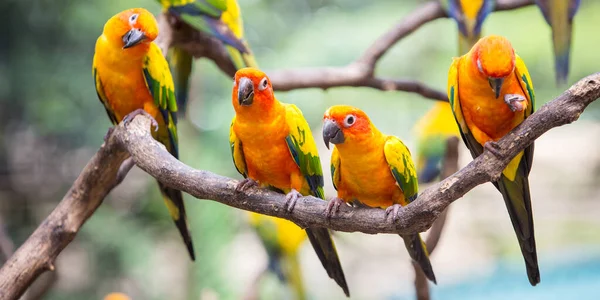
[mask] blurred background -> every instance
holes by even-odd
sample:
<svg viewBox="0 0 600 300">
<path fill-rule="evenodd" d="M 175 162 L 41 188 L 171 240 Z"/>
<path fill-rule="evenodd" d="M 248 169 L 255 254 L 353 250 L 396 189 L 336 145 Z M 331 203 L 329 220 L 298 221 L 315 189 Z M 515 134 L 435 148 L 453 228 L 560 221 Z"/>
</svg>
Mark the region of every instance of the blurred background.
<svg viewBox="0 0 600 300">
<path fill-rule="evenodd" d="M 0 223 L 9 238 L 3 240 L 2 248 L 18 247 L 51 211 L 100 145 L 110 123 L 94 91 L 91 69 L 95 41 L 107 19 L 123 9 L 140 6 L 158 14 L 160 5 L 150 0 L 117 0 L 95 1 L 4 0 L 0 2 L 0 196 Z M 600 279 L 600 103 L 593 103 L 575 124 L 551 130 L 536 142 L 535 162 L 530 177 L 542 282 L 536 288 L 529 286 L 519 248 L 500 194 L 489 184 L 480 186 L 452 205 L 446 229 L 432 259 L 439 283 L 431 289 L 434 299 L 594 299 Z M 135 168 L 121 185 L 115 188 L 70 245 L 59 255 L 55 273 L 42 275 L 37 290 L 46 290 L 41 299 L 102 299 L 108 292 L 123 291 L 135 299 L 240 299 L 253 287 L 256 276 L 266 267 L 266 255 L 253 231 L 247 226 L 247 213 L 210 201 L 201 201 L 185 195 L 198 260 L 192 264 L 160 197 L 154 179 Z M 419 5 L 423 1 L 299 0 L 240 0 L 247 38 L 261 67 L 266 70 L 326 66 L 343 66 L 357 57 L 379 36 Z M 195 63 L 188 119 L 179 122 L 181 160 L 191 166 L 240 179 L 230 159 L 228 132 L 233 112 L 230 100 L 231 79 L 205 59 Z M 334 234 L 353 299 L 414 299 L 413 270 L 401 239 L 395 235 Z M 313 89 L 276 93 L 280 100 L 298 105 L 316 133 L 320 131 L 322 113 L 333 104 L 350 104 L 364 109 L 383 132 L 399 136 L 412 149 L 416 144 L 413 125 L 434 103 L 410 93 L 380 91 L 364 88 L 338 88 L 325 91 Z M 457 51 L 457 29 L 452 19 L 442 19 L 429 23 L 393 47 L 378 65 L 377 74 L 388 78 L 414 78 L 445 91 L 447 70 Z M 507 36 L 530 70 L 535 85 L 538 107 L 560 94 L 564 87 L 555 86 L 550 31 L 538 8 L 531 6 L 522 9 L 491 14 L 484 25 L 484 32 Z M 600 69 L 599 1 L 584 1 L 575 19 L 569 84 Z M 303 245 L 300 258 L 304 269 L 303 275 L 310 299 L 344 299 L 343 293 L 326 275 L 308 242 Z M 290 295 L 271 274 L 257 284 L 263 299 L 284 299 Z M 461 167 L 470 161 L 470 155 L 461 143 Z M 330 152 L 318 142 L 323 162 L 327 166 Z M 326 178 L 327 197 L 335 195 L 330 180 Z"/>
</svg>

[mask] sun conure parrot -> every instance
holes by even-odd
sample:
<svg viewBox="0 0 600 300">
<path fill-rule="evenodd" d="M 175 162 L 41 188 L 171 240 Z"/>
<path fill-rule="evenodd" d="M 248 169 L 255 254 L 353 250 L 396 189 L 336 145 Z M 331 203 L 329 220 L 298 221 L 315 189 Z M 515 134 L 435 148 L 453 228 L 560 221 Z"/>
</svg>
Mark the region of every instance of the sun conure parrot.
<svg viewBox="0 0 600 300">
<path fill-rule="evenodd" d="M 235 73 L 232 95 L 232 103 L 236 114 L 232 122 L 230 132 L 230 144 L 235 168 L 246 178 L 238 185 L 238 190 L 243 190 L 252 185 L 258 185 L 286 194 L 286 208 L 291 212 L 298 197 L 305 195 L 311 195 L 320 198 L 324 198 L 322 169 L 316 145 L 309 127 L 300 110 L 294 105 L 279 102 L 274 96 L 270 80 L 262 71 L 254 68 L 242 68 Z M 350 296 L 348 288 L 335 246 L 328 230 L 324 228 L 307 228 L 306 232 L 313 247 L 329 276 L 335 280 L 347 296 Z"/>
<path fill-rule="evenodd" d="M 93 64 L 93 75 L 98 96 L 105 108 L 111 121 L 115 125 L 122 121 L 126 124 L 138 114 L 144 114 L 151 117 L 156 128 L 152 133 L 155 139 L 165 145 L 167 149 L 174 157 L 178 158 L 178 142 L 176 122 L 177 106 L 174 93 L 174 85 L 168 65 L 159 48 L 153 41 L 158 33 L 157 23 L 153 15 L 145 9 L 136 8 L 123 11 L 110 18 L 105 25 L 102 35 L 97 39 Z M 182 192 L 158 183 L 169 212 L 182 236 L 192 260 L 196 259 L 187 222 Z"/>
<path fill-rule="evenodd" d="M 228 65 L 224 68 L 234 71 L 244 67 L 258 67 L 248 45 L 244 38 L 244 32 L 243 23 L 239 6 L 236 0 L 157 0 L 162 6 L 167 11 L 179 21 L 184 23 L 191 27 L 195 33 L 200 35 L 200 40 L 206 41 L 207 52 L 217 53 L 227 58 Z M 169 56 L 169 59 L 176 85 L 176 95 L 178 105 L 182 113 L 186 111 L 188 98 L 189 84 L 193 59 L 190 53 L 179 47 L 173 47 Z"/>
<path fill-rule="evenodd" d="M 497 151 L 491 143 L 500 139 L 518 125 L 534 111 L 534 90 L 531 78 L 524 62 L 515 52 L 509 40 L 501 36 L 492 35 L 483 38 L 466 54 L 453 60 L 448 76 L 448 96 L 464 142 L 474 158 L 482 154 L 484 147 L 497 154 Z M 529 280 L 532 285 L 536 285 L 540 280 L 534 232 L 534 228 L 528 177 L 532 164 L 534 145 L 532 144 L 513 159 L 502 173 L 500 180 L 493 183 L 503 196 L 524 257 Z"/>
<path fill-rule="evenodd" d="M 569 62 L 573 21 L 574 16 L 580 6 L 581 0 L 536 0 L 535 2 L 541 10 L 546 22 L 552 27 L 552 36 L 555 59 L 556 80 L 558 84 L 567 82 L 569 68 Z"/>
<path fill-rule="evenodd" d="M 352 204 L 386 209 L 386 214 L 393 213 L 394 222 L 400 209 L 416 199 L 418 194 L 418 187 L 417 174 L 409 150 L 398 137 L 383 134 L 373 125 L 368 117 L 363 111 L 351 106 L 338 105 L 330 107 L 324 114 L 323 138 L 325 143 L 329 149 L 329 142 L 335 144 L 331 158 L 331 172 L 333 184 L 337 191 L 337 197 L 329 201 L 326 213 L 327 218 L 335 215 L 340 205 L 345 202 Z M 421 267 L 428 279 L 435 283 L 436 279 L 429 258 L 428 249 L 418 233 L 411 235 L 401 235 L 410 256 Z"/>
<path fill-rule="evenodd" d="M 457 23 L 459 31 L 459 54 L 463 55 L 480 39 L 482 26 L 485 19 L 495 8 L 495 0 L 440 0 L 440 1 L 448 16 L 454 19 Z"/>
<path fill-rule="evenodd" d="M 250 222 L 260 238 L 267 252 L 268 258 L 268 265 L 267 270 L 275 274 L 284 283 L 288 284 L 293 291 L 294 295 L 294 299 L 299 300 L 307 299 L 302 279 L 301 268 L 298 256 L 298 252 L 300 247 L 307 237 L 306 232 L 292 222 L 284 219 L 272 217 L 255 213 L 249 213 L 250 218 Z"/>
<path fill-rule="evenodd" d="M 448 138 L 454 136 L 458 137 L 460 134 L 452 113 L 449 103 L 438 101 L 434 105 L 415 125 L 415 131 L 418 138 L 416 166 L 419 182 L 424 183 L 429 183 L 436 179 L 440 174 L 446 151 L 447 143 Z"/>
</svg>

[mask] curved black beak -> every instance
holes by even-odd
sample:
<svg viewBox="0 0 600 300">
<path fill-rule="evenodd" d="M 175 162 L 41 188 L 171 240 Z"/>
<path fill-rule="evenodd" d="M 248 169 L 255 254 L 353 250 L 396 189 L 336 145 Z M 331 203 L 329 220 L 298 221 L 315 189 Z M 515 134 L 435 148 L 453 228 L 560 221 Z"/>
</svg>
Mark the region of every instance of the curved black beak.
<svg viewBox="0 0 600 300">
<path fill-rule="evenodd" d="M 144 33 L 140 30 L 136 28 L 134 28 L 129 31 L 122 37 L 124 45 L 122 49 L 126 49 L 136 45 L 143 41 L 146 37 Z"/>
<path fill-rule="evenodd" d="M 246 77 L 242 77 L 239 79 L 238 90 L 238 101 L 239 105 L 245 106 L 249 106 L 253 103 L 254 91 L 254 85 L 252 81 L 248 78 Z"/>
<path fill-rule="evenodd" d="M 489 81 L 490 86 L 494 92 L 496 98 L 499 98 L 501 91 L 502 86 L 504 81 L 504 78 L 488 78 L 488 83 Z"/>
<path fill-rule="evenodd" d="M 338 144 L 343 143 L 345 139 L 344 135 L 341 129 L 337 123 L 329 119 L 326 119 L 324 123 L 323 129 L 322 132 L 323 138 L 326 146 L 329 150 L 329 143 Z"/>
</svg>

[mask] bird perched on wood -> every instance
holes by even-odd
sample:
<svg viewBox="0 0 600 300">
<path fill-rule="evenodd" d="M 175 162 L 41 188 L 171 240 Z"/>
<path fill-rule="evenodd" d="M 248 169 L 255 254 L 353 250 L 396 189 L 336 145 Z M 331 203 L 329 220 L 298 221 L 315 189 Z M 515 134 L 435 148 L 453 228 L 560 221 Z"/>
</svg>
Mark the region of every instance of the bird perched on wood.
<svg viewBox="0 0 600 300">
<path fill-rule="evenodd" d="M 127 125 L 137 114 L 143 114 L 151 118 L 155 129 L 152 133 L 155 139 L 165 145 L 167 149 L 174 157 L 178 157 L 177 117 L 176 119 L 177 106 L 174 91 L 174 85 L 168 65 L 159 48 L 153 41 L 158 33 L 157 23 L 153 15 L 148 11 L 142 8 L 136 8 L 123 11 L 110 18 L 105 25 L 103 32 L 97 40 L 93 62 L 93 75 L 98 96 L 105 109 L 111 121 L 115 125 L 122 121 Z M 183 199 L 181 191 L 170 188 L 163 184 L 158 182 L 164 200 L 174 221 L 182 236 L 192 261 L 195 257 L 192 241 L 189 231 Z"/>
<path fill-rule="evenodd" d="M 481 35 L 482 24 L 488 15 L 494 10 L 496 2 L 495 0 L 440 0 L 441 3 L 449 17 L 455 20 L 458 26 L 459 34 L 459 54 L 461 55 L 465 53 L 480 39 Z"/>
<path fill-rule="evenodd" d="M 492 35 L 483 38 L 466 54 L 453 60 L 448 76 L 448 96 L 463 140 L 474 158 L 483 153 L 484 147 L 496 154 L 495 142 L 504 136 L 533 113 L 535 96 L 531 78 L 524 62 L 515 52 L 509 40 L 502 36 Z M 534 233 L 534 228 L 528 177 L 532 163 L 534 146 L 532 144 L 513 158 L 503 172 L 500 179 L 494 183 L 504 199 L 525 260 L 526 268 L 530 284 L 535 285 L 540 282 L 540 277 Z"/>
<path fill-rule="evenodd" d="M 202 45 L 203 55 L 215 61 L 219 67 L 232 76 L 238 69 L 246 67 L 258 67 L 250 48 L 244 38 L 244 28 L 240 9 L 236 0 L 158 0 L 163 8 L 173 19 L 177 27 L 184 27 L 179 30 L 180 34 L 190 39 L 193 35 Z M 189 50 L 184 48 L 180 45 L 175 45 L 170 52 L 169 59 L 176 85 L 177 99 L 180 110 L 183 114 L 187 107 L 190 75 L 192 70 L 193 57 Z"/>
<path fill-rule="evenodd" d="M 326 213 L 326 217 L 333 217 L 343 202 L 354 204 L 386 209 L 386 215 L 391 213 L 395 222 L 400 209 L 416 199 L 418 194 L 417 174 L 409 151 L 399 138 L 383 134 L 373 125 L 368 117 L 363 111 L 351 106 L 337 105 L 329 108 L 324 114 L 323 137 L 325 144 L 329 149 L 329 143 L 335 144 L 331 158 L 331 174 L 334 186 L 337 191 L 337 197 L 329 201 Z M 426 247 L 419 234 L 401 235 L 411 258 L 417 262 L 429 280 L 435 283 L 436 279 L 431 265 Z"/>
<path fill-rule="evenodd" d="M 301 112 L 295 105 L 282 103 L 275 98 L 269 78 L 260 70 L 253 68 L 244 68 L 236 71 L 232 95 L 232 103 L 236 114 L 232 122 L 230 132 L 230 144 L 235 167 L 245 178 L 238 186 L 237 190 L 243 190 L 252 185 L 259 185 L 286 194 L 286 209 L 291 212 L 299 196 L 310 195 L 324 199 L 322 169 L 316 145 L 309 127 Z M 306 232 L 313 247 L 329 276 L 335 280 L 348 297 L 349 291 L 336 249 L 328 229 L 324 228 L 307 228 Z"/>
<path fill-rule="evenodd" d="M 550 26 L 552 30 L 552 37 L 555 60 L 556 80 L 557 84 L 566 83 L 568 77 L 573 20 L 582 0 L 536 0 L 535 2 L 540 9 L 546 21 Z"/>
</svg>

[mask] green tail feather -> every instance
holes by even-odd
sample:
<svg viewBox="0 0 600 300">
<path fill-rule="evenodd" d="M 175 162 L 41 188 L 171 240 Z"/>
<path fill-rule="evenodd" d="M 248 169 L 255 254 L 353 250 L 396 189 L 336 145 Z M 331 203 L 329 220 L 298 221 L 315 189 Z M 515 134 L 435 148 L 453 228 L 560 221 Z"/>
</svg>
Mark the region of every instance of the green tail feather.
<svg viewBox="0 0 600 300">
<path fill-rule="evenodd" d="M 402 236 L 407 250 L 410 256 L 420 267 L 423 271 L 427 278 L 434 283 L 437 284 L 436 278 L 429 259 L 429 253 L 424 242 L 421 239 L 419 234 L 414 234 L 416 235 Z"/>
<path fill-rule="evenodd" d="M 330 278 L 334 279 L 338 285 L 342 288 L 346 296 L 350 297 L 349 290 L 336 249 L 328 229 L 322 228 L 307 228 L 306 232 L 311 243 L 324 268 L 327 272 Z"/>
<path fill-rule="evenodd" d="M 306 295 L 302 278 L 301 267 L 299 262 L 297 253 L 291 253 L 289 254 L 284 254 L 281 258 L 281 263 L 284 274 L 285 279 L 290 286 L 293 290 L 297 300 L 306 300 Z"/>
<path fill-rule="evenodd" d="M 465 36 L 459 33 L 459 55 L 463 55 L 467 53 L 475 44 L 480 39 L 481 35 Z"/>
<path fill-rule="evenodd" d="M 520 245 L 521 251 L 525 261 L 528 278 L 533 287 L 540 282 L 540 274 L 538 264 L 532 211 L 528 179 L 525 173 L 525 160 L 522 160 L 520 165 L 518 171 L 515 181 L 511 181 L 503 175 L 499 181 L 494 183 L 503 196 L 512 223 Z"/>
<path fill-rule="evenodd" d="M 192 70 L 193 58 L 188 52 L 178 47 L 175 47 L 171 49 L 169 57 L 168 57 L 175 86 L 175 95 L 179 114 L 184 116 L 186 111 L 189 97 L 189 83 Z"/>
<path fill-rule="evenodd" d="M 191 237 L 186 215 L 185 208 L 181 191 L 166 187 L 166 186 L 159 182 L 158 182 L 161 192 L 164 197 L 165 204 L 166 204 L 171 216 L 173 219 L 181 235 L 186 246 L 192 261 L 196 260 L 195 259 L 195 254 Z"/>
</svg>

